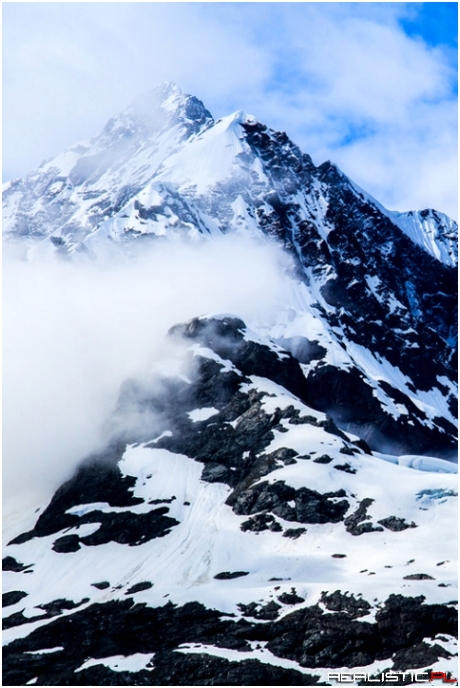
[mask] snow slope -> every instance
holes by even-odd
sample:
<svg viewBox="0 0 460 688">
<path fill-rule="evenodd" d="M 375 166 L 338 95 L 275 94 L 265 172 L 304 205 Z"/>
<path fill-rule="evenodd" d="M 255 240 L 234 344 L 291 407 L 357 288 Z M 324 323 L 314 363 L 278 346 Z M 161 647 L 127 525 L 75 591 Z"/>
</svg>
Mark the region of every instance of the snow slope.
<svg viewBox="0 0 460 688">
<path fill-rule="evenodd" d="M 5 661 L 11 685 L 35 683 L 45 685 L 57 675 L 55 654 L 63 652 L 66 660 L 60 663 L 63 685 L 92 685 L 96 675 L 116 686 L 124 671 L 136 682 L 149 672 L 151 685 L 162 679 L 157 654 L 172 667 L 182 653 L 221 658 L 225 668 L 252 658 L 245 682 L 274 667 L 296 673 L 279 676 L 276 681 L 323 680 L 334 667 L 357 667 L 371 674 L 382 670 L 438 666 L 454 672 L 454 645 L 442 650 L 437 637 L 454 633 L 452 604 L 455 594 L 456 477 L 450 462 L 405 457 L 373 456 L 357 439 L 341 432 L 325 415 L 308 407 L 281 383 L 284 375 L 292 386 L 296 365 L 288 353 L 246 330 L 240 320 L 224 317 L 189 323 L 176 329 L 188 344 L 184 359 L 178 362 L 189 381 L 180 373 L 164 379 L 162 399 L 137 391 L 134 381 L 120 396 L 120 407 L 135 400 L 139 414 L 148 403 L 166 429 L 150 437 L 147 432 L 89 460 L 40 512 L 35 528 L 26 533 L 10 533 L 4 559 L 6 599 Z M 383 632 L 393 606 L 405 605 L 424 622 L 402 640 L 383 641 L 380 651 L 373 634 Z M 315 630 L 330 637 L 326 644 L 307 641 L 313 630 L 299 628 L 297 645 L 290 647 L 285 625 L 299 624 L 303 614 L 316 618 Z M 202 629 L 204 610 L 219 610 L 212 631 Z M 193 605 L 195 620 L 175 627 L 174 617 L 187 611 Z M 159 636 L 134 633 L 138 622 L 148 630 L 153 622 L 161 628 Z M 84 634 L 88 622 L 92 629 L 83 645 L 75 646 L 75 628 Z M 370 634 L 370 642 L 358 640 L 357 632 Z M 152 519 L 138 531 L 137 525 L 143 517 Z M 216 400 L 211 410 L 206 397 Z M 348 635 L 352 647 L 341 642 Z M 183 682 L 192 680 L 186 670 Z M 261 365 L 267 375 L 257 374 Z"/>
</svg>

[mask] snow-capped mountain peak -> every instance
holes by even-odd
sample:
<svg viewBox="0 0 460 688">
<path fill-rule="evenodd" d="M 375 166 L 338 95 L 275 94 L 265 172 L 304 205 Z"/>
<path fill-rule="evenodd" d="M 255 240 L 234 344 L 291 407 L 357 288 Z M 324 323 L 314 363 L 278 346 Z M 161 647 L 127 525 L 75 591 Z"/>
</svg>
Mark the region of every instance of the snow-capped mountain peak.
<svg viewBox="0 0 460 688">
<path fill-rule="evenodd" d="M 194 96 L 184 93 L 174 82 L 163 82 L 163 83 L 135 99 L 126 110 L 107 123 L 104 132 L 110 133 L 118 123 L 121 127 L 123 123 L 142 123 L 150 133 L 155 133 L 165 126 L 172 126 L 178 123 L 187 124 L 190 128 L 193 124 L 196 130 L 200 125 L 213 123 L 212 116 L 200 100 Z"/>
<path fill-rule="evenodd" d="M 394 213 L 386 210 L 330 161 L 316 167 L 308 154 L 303 153 L 283 132 L 275 132 L 240 110 L 215 121 L 200 100 L 181 91 L 174 83 L 164 83 L 142 96 L 108 122 L 101 134 L 84 145 L 76 145 L 23 180 L 13 183 L 4 193 L 4 223 L 6 240 L 34 255 L 104 255 L 118 247 L 121 252 L 142 251 L 146 241 L 207 239 L 220 234 L 243 233 L 275 244 L 290 255 L 298 283 L 285 307 L 298 313 L 293 322 L 276 323 L 276 334 L 290 350 L 299 337 L 315 342 L 326 353 L 317 359 L 305 354 L 305 373 L 312 385 L 311 402 L 381 450 L 389 443 L 395 452 L 450 455 L 454 449 L 454 369 L 456 282 L 454 263 L 455 223 L 436 211 Z M 325 393 L 326 389 L 362 389 L 358 399 L 344 410 L 339 393 Z M 307 311 L 316 336 L 312 337 L 304 325 Z M 378 439 L 382 423 L 386 437 Z M 299 348 L 311 351 L 312 343 Z"/>
<path fill-rule="evenodd" d="M 279 258 L 277 308 L 248 318 L 213 301 L 218 316 L 203 309 L 190 297 L 184 259 L 171 277 L 173 298 L 191 301 L 198 311 L 172 326 L 154 365 L 123 375 L 119 399 L 107 425 L 107 442 L 81 461 L 75 472 L 35 513 L 11 515 L 5 555 L 5 681 L 17 685 L 329 685 L 328 672 L 359 668 L 364 685 L 374 684 L 383 670 L 455 671 L 454 555 L 451 544 L 456 530 L 456 410 L 456 224 L 435 210 L 404 213 L 389 212 L 329 161 L 318 166 L 282 132 L 277 133 L 241 110 L 215 121 L 200 100 L 165 82 L 110 119 L 99 136 L 75 146 L 4 189 L 4 221 L 6 245 L 22 250 L 26 269 L 65 258 L 91 302 L 91 325 L 108 304 L 122 324 L 118 336 L 136 340 L 140 322 L 146 319 L 149 351 L 168 281 L 142 283 L 141 314 L 126 326 L 117 298 L 107 299 L 107 273 L 128 266 L 153 273 L 164 255 L 168 272 L 180 241 L 195 259 L 205 248 L 255 244 Z M 85 281 L 88 256 L 98 275 L 101 256 L 102 299 Z M 243 260 L 224 250 L 223 262 L 204 268 L 213 273 L 233 261 L 239 271 Z M 256 258 L 250 268 L 259 280 L 264 311 L 267 293 Z M 252 301 L 254 291 L 243 281 L 240 300 Z M 138 298 L 141 290 L 124 277 L 123 285 Z M 23 329 L 29 348 L 33 330 L 25 317 Z M 75 316 L 71 298 L 63 304 L 68 318 Z M 36 321 L 48 305 L 37 298 Z M 46 431 L 61 433 L 58 416 Z M 225 293 L 236 290 L 231 278 L 225 280 Z M 81 324 L 78 293 L 75 320 Z"/>
</svg>

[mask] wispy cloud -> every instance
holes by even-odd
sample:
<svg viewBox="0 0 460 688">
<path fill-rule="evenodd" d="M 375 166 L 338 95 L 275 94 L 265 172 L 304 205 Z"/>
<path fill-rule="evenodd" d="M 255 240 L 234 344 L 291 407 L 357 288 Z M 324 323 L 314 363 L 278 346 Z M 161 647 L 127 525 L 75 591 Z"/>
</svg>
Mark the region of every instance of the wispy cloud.
<svg viewBox="0 0 460 688">
<path fill-rule="evenodd" d="M 133 97 L 165 79 L 174 80 L 185 90 L 199 96 L 217 117 L 242 108 L 273 127 L 283 129 L 318 163 L 330 158 L 388 207 L 399 209 L 432 206 L 456 216 L 456 77 L 454 47 L 426 42 L 417 33 L 417 13 L 423 11 L 415 3 L 9 3 L 4 6 L 4 145 L 5 177 L 20 176 L 77 140 L 96 134 L 111 114 L 124 107 Z"/>
<path fill-rule="evenodd" d="M 108 420 L 115 407 L 121 384 L 131 377 L 146 378 L 156 362 L 172 356 L 170 343 L 165 352 L 163 342 L 169 327 L 197 316 L 220 313 L 238 314 L 250 327 L 274 321 L 285 296 L 286 279 L 280 267 L 287 259 L 275 246 L 231 234 L 210 242 L 157 244 L 129 262 L 120 257 L 104 262 L 23 261 L 4 260 L 4 457 L 3 470 L 5 499 L 16 500 L 20 492 L 49 492 L 68 479 L 84 456 L 104 446 L 108 439 Z M 169 369 L 163 362 L 161 370 Z"/>
</svg>

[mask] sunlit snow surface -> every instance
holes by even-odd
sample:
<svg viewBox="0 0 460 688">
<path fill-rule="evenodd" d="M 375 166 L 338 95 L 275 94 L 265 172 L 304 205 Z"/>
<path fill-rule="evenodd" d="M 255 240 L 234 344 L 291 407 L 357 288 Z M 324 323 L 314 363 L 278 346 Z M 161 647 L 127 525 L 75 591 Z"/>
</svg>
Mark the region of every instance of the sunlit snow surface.
<svg viewBox="0 0 460 688">
<path fill-rule="evenodd" d="M 118 655 L 96 659 L 90 659 L 83 663 L 77 671 L 81 671 L 94 665 L 102 664 L 115 671 L 122 672 L 120 671 L 136 672 L 149 667 L 153 659 L 152 653 L 148 654 L 137 653 L 129 656 Z"/>
</svg>

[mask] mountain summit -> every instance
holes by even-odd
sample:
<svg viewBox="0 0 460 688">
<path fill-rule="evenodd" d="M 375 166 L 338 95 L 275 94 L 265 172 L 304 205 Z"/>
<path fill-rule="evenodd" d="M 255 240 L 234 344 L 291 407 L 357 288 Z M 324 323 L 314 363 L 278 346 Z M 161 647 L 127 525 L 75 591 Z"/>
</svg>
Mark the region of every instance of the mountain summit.
<svg viewBox="0 0 460 688">
<path fill-rule="evenodd" d="M 274 132 L 241 111 L 216 121 L 197 97 L 183 93 L 175 83 L 165 82 L 132 102 L 128 108 L 110 119 L 99 136 L 71 147 L 63 155 L 45 162 L 25 179 L 9 182 L 4 189 L 5 237 L 22 237 L 27 247 L 41 239 L 48 239 L 63 252 L 83 249 L 90 234 L 108 234 L 116 240 L 123 239 L 124 233 L 154 236 L 161 234 L 157 218 L 132 217 L 126 213 L 141 190 L 145 193 L 147 184 L 168 181 L 185 192 L 186 199 L 199 197 L 223 183 L 232 188 L 230 201 L 242 198 L 256 215 L 256 229 L 260 231 L 263 209 L 255 213 L 269 193 L 277 194 L 284 205 L 291 200 L 294 191 L 310 191 L 307 206 L 318 223 L 324 220 L 320 208 L 313 205 L 321 193 L 311 194 L 312 178 L 323 183 L 347 185 L 354 195 L 364 198 L 394 223 L 416 244 L 445 264 L 457 265 L 456 224 L 440 212 L 428 210 L 404 213 L 389 212 L 355 185 L 329 161 L 315 168 L 309 156 L 302 153 L 284 133 Z M 213 207 L 210 225 L 224 231 L 239 228 L 238 215 L 225 210 L 226 223 Z M 115 217 L 119 220 L 127 219 L 116 232 L 106 223 Z M 212 227 L 199 223 L 199 232 L 209 231 Z M 246 230 L 252 224 L 246 218 Z"/>
<path fill-rule="evenodd" d="M 5 685 L 336 685 L 337 672 L 352 671 L 354 685 L 367 685 L 409 671 L 455 672 L 455 568 L 452 547 L 456 532 L 456 386 L 457 226 L 435 209 L 400 213 L 386 210 L 329 161 L 318 166 L 282 132 L 276 132 L 241 111 L 215 121 L 202 103 L 168 82 L 141 97 L 107 123 L 100 135 L 70 149 L 4 189 L 5 248 L 26 261 L 108 262 L 120 255 L 134 261 L 165 242 L 188 242 L 198 249 L 225 233 L 277 247 L 284 257 L 284 295 L 272 320 L 246 322 L 237 314 L 196 316 L 169 329 L 156 369 L 123 382 L 105 447 L 83 458 L 74 475 L 35 511 L 9 525 L 4 558 Z"/>
<path fill-rule="evenodd" d="M 198 131 L 202 125 L 213 123 L 212 115 L 207 111 L 202 102 L 193 96 L 183 93 L 177 85 L 171 82 L 164 82 L 157 87 L 135 99 L 127 109 L 108 121 L 102 133 L 107 136 L 107 143 L 116 138 L 128 138 L 138 135 L 144 136 L 144 145 L 148 137 L 156 134 L 164 128 L 170 128 L 175 125 L 185 125 L 189 135 Z"/>
</svg>

